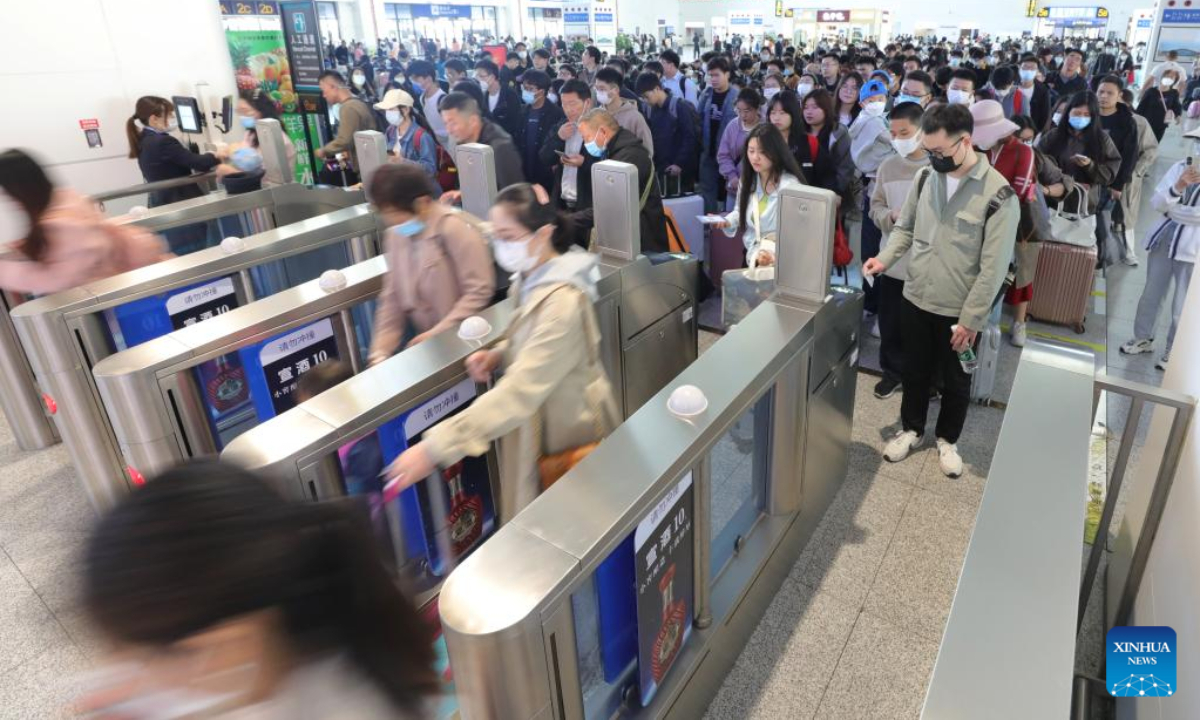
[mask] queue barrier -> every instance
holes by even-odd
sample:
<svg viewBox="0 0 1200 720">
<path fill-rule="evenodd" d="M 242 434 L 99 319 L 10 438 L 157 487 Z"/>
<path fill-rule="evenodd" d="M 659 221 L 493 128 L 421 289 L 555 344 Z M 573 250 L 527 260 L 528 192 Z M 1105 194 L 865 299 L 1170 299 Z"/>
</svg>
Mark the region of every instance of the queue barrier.
<svg viewBox="0 0 1200 720">
<path fill-rule="evenodd" d="M 176 328 L 216 316 L 229 309 L 318 276 L 324 270 L 362 260 L 377 252 L 380 225 L 367 206 L 357 204 L 242 239 L 242 248 L 210 248 L 25 303 L 14 309 L 11 315 L 41 389 L 58 408 L 54 418 L 94 508 L 108 508 L 124 491 L 130 479 L 92 377 L 92 367 L 114 353 Z M 323 210 L 335 198 L 347 203 L 358 198 L 352 193 L 307 190 L 289 185 L 265 192 L 285 192 L 293 201 L 286 204 L 295 212 L 306 192 L 323 197 L 312 209 Z M 219 212 L 211 207 L 222 201 L 205 198 L 200 213 Z M 174 222 L 187 222 L 187 212 L 172 210 Z M 238 208 L 245 196 L 229 198 Z"/>
</svg>

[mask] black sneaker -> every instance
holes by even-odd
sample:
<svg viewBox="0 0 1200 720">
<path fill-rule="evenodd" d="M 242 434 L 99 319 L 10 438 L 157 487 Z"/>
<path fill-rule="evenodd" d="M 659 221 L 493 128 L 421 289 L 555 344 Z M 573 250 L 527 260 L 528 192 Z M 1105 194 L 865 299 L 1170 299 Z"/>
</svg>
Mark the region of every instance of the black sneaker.
<svg viewBox="0 0 1200 720">
<path fill-rule="evenodd" d="M 892 397 L 901 389 L 902 385 L 900 381 L 884 377 L 874 386 L 874 396 L 879 399 L 886 399 Z"/>
</svg>

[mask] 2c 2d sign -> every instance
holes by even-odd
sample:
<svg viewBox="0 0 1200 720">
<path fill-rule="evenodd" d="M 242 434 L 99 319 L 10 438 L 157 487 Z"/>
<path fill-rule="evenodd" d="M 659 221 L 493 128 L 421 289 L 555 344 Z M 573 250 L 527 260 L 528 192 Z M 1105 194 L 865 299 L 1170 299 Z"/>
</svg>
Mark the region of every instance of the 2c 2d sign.
<svg viewBox="0 0 1200 720">
<path fill-rule="evenodd" d="M 846 23 L 850 21 L 850 10 L 822 10 L 817 12 L 817 21 L 820 23 Z"/>
</svg>

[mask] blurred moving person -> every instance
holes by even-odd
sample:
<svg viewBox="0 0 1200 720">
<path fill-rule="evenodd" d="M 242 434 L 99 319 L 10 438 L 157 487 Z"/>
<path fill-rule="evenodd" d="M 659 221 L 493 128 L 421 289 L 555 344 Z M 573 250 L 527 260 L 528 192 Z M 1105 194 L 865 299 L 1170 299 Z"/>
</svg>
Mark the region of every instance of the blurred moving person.
<svg viewBox="0 0 1200 720">
<path fill-rule="evenodd" d="M 42 168 L 32 157 L 20 150 L 10 150 L 0 154 L 0 215 L 10 219 L 0 252 L 0 288 L 14 292 L 49 295 L 168 258 L 165 245 L 160 238 L 137 226 L 119 224 L 109 219 L 88 199 L 69 189 L 54 187 Z"/>
<path fill-rule="evenodd" d="M 209 461 L 180 465 L 137 489 L 99 521 L 85 547 L 83 605 L 93 625 L 115 646 L 96 688 L 77 703 L 90 718 L 109 720 L 215 717 L 291 720 L 295 718 L 377 720 L 425 718 L 427 705 L 440 688 L 433 667 L 432 633 L 389 575 L 366 528 L 340 504 L 284 501 L 260 476 L 223 463 Z"/>
</svg>

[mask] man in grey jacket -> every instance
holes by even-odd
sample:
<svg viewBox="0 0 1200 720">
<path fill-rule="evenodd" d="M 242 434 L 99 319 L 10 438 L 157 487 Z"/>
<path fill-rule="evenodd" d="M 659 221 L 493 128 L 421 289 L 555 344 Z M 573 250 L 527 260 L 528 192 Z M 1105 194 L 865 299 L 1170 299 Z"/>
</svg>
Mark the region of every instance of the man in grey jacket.
<svg viewBox="0 0 1200 720">
<path fill-rule="evenodd" d="M 930 168 L 919 172 L 882 253 L 864 263 L 864 275 L 880 274 L 904 255 L 909 255 L 909 276 L 905 286 L 901 321 L 904 340 L 902 432 L 885 447 L 884 457 L 891 462 L 900 462 L 921 444 L 924 435 L 933 376 L 939 367 L 943 378 L 943 399 L 935 430 L 941 470 L 949 477 L 959 477 L 964 469 L 956 447 L 970 403 L 971 378 L 960 363 L 959 354 L 971 348 L 979 331 L 985 328 L 1012 259 L 1019 216 L 1018 203 L 1009 182 L 972 148 L 973 118 L 965 105 L 938 105 L 926 112 L 922 119 L 923 145 L 929 154 Z"/>
</svg>

